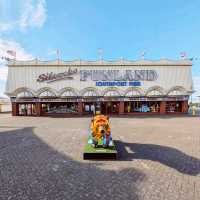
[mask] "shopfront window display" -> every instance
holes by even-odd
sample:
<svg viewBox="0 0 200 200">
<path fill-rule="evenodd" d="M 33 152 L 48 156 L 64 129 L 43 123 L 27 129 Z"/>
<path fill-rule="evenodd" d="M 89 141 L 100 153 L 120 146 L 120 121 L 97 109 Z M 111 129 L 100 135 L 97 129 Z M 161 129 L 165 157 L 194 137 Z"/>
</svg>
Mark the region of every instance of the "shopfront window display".
<svg viewBox="0 0 200 200">
<path fill-rule="evenodd" d="M 35 104 L 30 104 L 24 103 L 26 104 L 19 104 L 19 115 L 26 116 L 36 115 L 36 109 Z"/>
<path fill-rule="evenodd" d="M 69 102 L 65 103 L 48 103 L 42 104 L 42 112 L 45 113 L 51 114 L 52 113 L 78 113 L 78 103 L 74 103 Z"/>
<path fill-rule="evenodd" d="M 151 112 L 153 113 L 160 112 L 160 102 L 150 102 L 152 101 L 146 102 L 141 102 L 137 101 L 139 102 L 125 102 L 125 111 L 126 113 L 139 112 Z"/>
<path fill-rule="evenodd" d="M 181 112 L 181 102 L 176 101 L 178 102 L 168 101 L 170 102 L 166 102 L 166 112 L 170 113 L 177 112 Z"/>
<path fill-rule="evenodd" d="M 96 110 L 96 104 L 92 102 L 86 102 L 88 103 L 83 103 L 83 109 L 84 113 L 89 114 L 95 114 Z"/>
</svg>

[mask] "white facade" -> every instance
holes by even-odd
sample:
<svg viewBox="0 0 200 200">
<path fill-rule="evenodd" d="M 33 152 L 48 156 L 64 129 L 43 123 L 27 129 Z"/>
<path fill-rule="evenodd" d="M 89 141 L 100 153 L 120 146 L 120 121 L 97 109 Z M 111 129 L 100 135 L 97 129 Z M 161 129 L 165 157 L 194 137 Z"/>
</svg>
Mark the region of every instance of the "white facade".
<svg viewBox="0 0 200 200">
<path fill-rule="evenodd" d="M 6 94 L 11 97 L 41 97 L 52 96 L 56 97 L 91 96 L 166 96 L 191 95 L 193 89 L 192 82 L 192 76 L 191 71 L 192 63 L 188 60 L 171 61 L 169 60 L 149 61 L 145 60 L 135 61 L 128 61 L 122 60 L 113 62 L 103 61 L 80 61 L 80 60 L 69 62 L 58 61 L 48 62 L 34 60 L 32 61 L 12 61 L 8 63 L 8 75 L 6 89 Z M 114 80 L 112 72 L 115 73 L 118 80 Z M 96 77 L 100 74 L 101 78 Z M 102 85 L 107 82 L 106 86 Z M 131 71 L 131 75 L 127 73 Z M 129 85 L 131 81 L 133 85 Z"/>
<path fill-rule="evenodd" d="M 9 99 L 1 98 L 0 96 L 0 113 L 5 112 L 10 112 L 11 110 L 11 103 Z"/>
</svg>

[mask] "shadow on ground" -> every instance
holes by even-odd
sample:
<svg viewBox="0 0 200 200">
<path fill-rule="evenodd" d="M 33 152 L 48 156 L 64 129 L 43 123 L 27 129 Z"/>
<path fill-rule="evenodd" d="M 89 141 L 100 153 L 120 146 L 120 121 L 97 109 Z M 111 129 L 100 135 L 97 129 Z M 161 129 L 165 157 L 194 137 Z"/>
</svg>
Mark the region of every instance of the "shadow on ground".
<svg viewBox="0 0 200 200">
<path fill-rule="evenodd" d="M 115 141 L 116 146 L 119 153 L 119 159 L 124 161 L 128 161 L 132 160 L 137 159 L 149 160 L 158 162 L 176 170 L 180 172 L 181 173 L 190 175 L 195 176 L 199 174 L 200 172 L 200 159 L 190 156 L 179 150 L 171 147 L 152 144 L 129 143 L 128 143 L 117 140 L 118 141 Z M 128 147 L 129 151 L 127 149 Z"/>
<path fill-rule="evenodd" d="M 18 199 L 23 200 L 27 199 L 32 200 L 39 200 L 37 199 L 47 200 L 88 199 L 110 199 L 138 199 L 137 183 L 145 181 L 145 175 L 140 171 L 133 168 L 128 168 L 120 171 L 114 170 L 103 170 L 103 163 L 93 162 L 80 162 L 58 152 L 47 144 L 34 134 L 33 127 L 29 127 L 5 132 L 0 132 L 0 199 L 5 200 L 9 199 L 14 200 Z"/>
</svg>

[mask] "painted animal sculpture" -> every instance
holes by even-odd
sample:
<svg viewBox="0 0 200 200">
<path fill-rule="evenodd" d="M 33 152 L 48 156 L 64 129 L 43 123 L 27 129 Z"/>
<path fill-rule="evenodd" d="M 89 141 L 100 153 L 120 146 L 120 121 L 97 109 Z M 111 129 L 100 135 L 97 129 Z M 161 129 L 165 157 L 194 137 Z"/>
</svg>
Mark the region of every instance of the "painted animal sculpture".
<svg viewBox="0 0 200 200">
<path fill-rule="evenodd" d="M 89 143 L 96 147 L 102 144 L 104 148 L 105 147 L 111 146 L 113 145 L 111 132 L 110 127 L 109 118 L 107 116 L 101 115 L 95 115 L 91 121 L 91 134 Z"/>
</svg>

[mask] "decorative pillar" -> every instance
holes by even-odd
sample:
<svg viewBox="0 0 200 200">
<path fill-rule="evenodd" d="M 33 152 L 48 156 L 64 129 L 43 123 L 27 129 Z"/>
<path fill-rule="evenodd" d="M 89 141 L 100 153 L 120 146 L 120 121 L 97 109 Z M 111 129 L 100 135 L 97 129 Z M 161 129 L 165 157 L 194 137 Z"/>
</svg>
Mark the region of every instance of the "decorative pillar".
<svg viewBox="0 0 200 200">
<path fill-rule="evenodd" d="M 36 116 L 41 116 L 42 114 L 42 107 L 40 102 L 36 102 Z"/>
<path fill-rule="evenodd" d="M 183 113 L 187 113 L 188 111 L 188 101 L 182 101 L 181 104 L 181 112 Z"/>
<path fill-rule="evenodd" d="M 165 114 L 166 112 L 166 102 L 164 101 L 163 100 L 160 104 L 160 114 Z"/>
<path fill-rule="evenodd" d="M 119 114 L 124 114 L 124 101 L 120 101 L 119 108 Z"/>
<path fill-rule="evenodd" d="M 18 110 L 19 107 L 17 103 L 16 102 L 12 102 L 12 116 L 18 116 L 19 114 L 19 108 Z"/>
<path fill-rule="evenodd" d="M 82 102 L 78 102 L 78 111 L 79 115 L 82 115 L 83 111 L 83 107 Z"/>
</svg>

